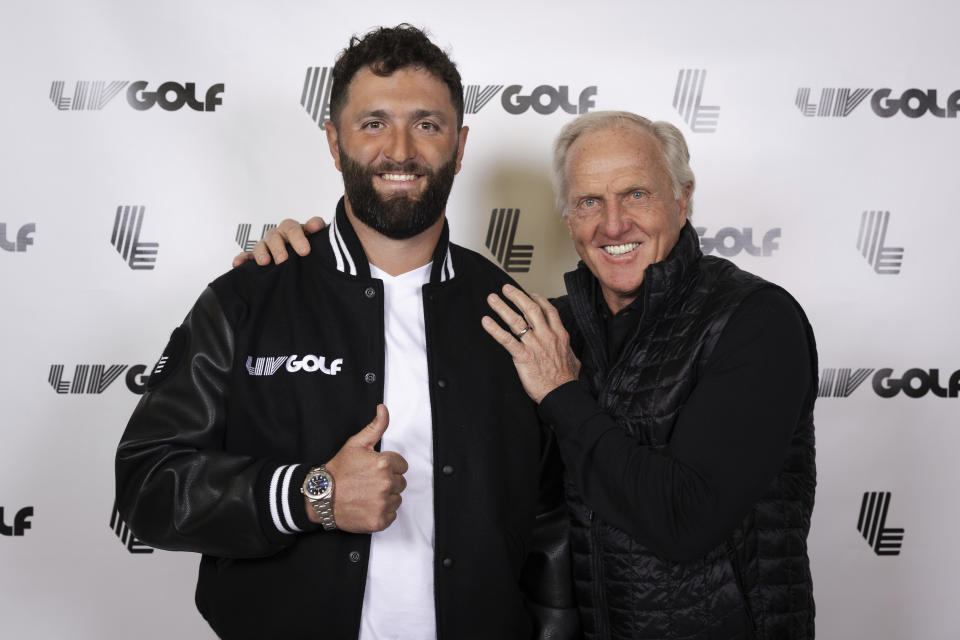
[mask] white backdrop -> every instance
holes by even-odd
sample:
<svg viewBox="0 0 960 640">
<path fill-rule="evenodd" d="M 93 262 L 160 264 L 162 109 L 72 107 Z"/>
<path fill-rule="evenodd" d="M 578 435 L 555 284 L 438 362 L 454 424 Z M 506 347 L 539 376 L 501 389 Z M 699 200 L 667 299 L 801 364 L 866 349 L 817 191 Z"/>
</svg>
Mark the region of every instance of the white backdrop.
<svg viewBox="0 0 960 640">
<path fill-rule="evenodd" d="M 564 92 L 573 108 L 624 109 L 676 123 L 687 136 L 698 181 L 693 221 L 703 229 L 704 249 L 726 236 L 723 251 L 744 268 L 782 284 L 804 304 L 816 331 L 825 389 L 816 409 L 819 485 L 810 542 L 820 638 L 960 639 L 954 608 L 960 599 L 952 537 L 960 524 L 957 501 L 948 497 L 959 479 L 956 463 L 960 342 L 955 338 L 959 182 L 955 160 L 960 128 L 949 95 L 960 88 L 956 5 L 948 2 L 690 2 L 410 3 L 385 7 L 379 2 L 142 2 L 49 0 L 6 7 L 0 26 L 0 67 L 5 88 L 0 121 L 0 302 L 2 306 L 0 419 L 0 638 L 212 638 L 192 602 L 197 556 L 150 550 L 129 537 L 122 523 L 111 523 L 114 450 L 142 381 L 170 334 L 206 283 L 228 268 L 244 223 L 255 240 L 266 222 L 330 214 L 342 189 L 321 131 L 301 101 L 307 69 L 330 66 L 351 34 L 404 21 L 426 27 L 488 102 L 465 117 L 471 129 L 464 164 L 448 208 L 454 240 L 495 258 L 485 244 L 492 209 L 519 209 L 514 259 L 533 248 L 530 270 L 512 272 L 525 287 L 556 296 L 576 257 L 553 210 L 549 168 L 551 138 L 572 116 L 549 99 Z M 133 108 L 127 94 L 141 80 L 149 93 L 166 83 L 193 84 L 199 109 L 213 86 L 213 110 Z M 890 494 L 874 532 L 891 546 L 871 545 L 857 529 L 864 493 Z M 110 243 L 119 207 L 142 207 L 139 234 L 129 234 L 133 263 Z M 858 243 L 864 211 L 888 212 L 886 231 Z M 540 95 L 538 108 L 511 114 L 503 97 Z M 911 388 L 887 399 L 873 385 L 906 377 Z M 893 109 L 881 90 L 906 99 L 904 109 Z"/>
</svg>

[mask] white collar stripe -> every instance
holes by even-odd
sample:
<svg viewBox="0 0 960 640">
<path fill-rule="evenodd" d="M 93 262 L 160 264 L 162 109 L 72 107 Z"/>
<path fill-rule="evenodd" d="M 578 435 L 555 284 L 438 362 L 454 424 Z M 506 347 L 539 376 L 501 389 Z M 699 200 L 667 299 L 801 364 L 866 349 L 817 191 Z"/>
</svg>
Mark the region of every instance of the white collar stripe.
<svg viewBox="0 0 960 640">
<path fill-rule="evenodd" d="M 336 235 L 336 222 L 335 218 L 331 222 L 329 236 L 329 240 L 337 265 L 337 271 L 344 272 L 344 264 L 337 244 Z"/>
<path fill-rule="evenodd" d="M 452 257 L 448 246 L 444 260 L 441 281 L 445 281 L 453 278 L 455 274 L 452 262 Z"/>
<path fill-rule="evenodd" d="M 333 226 L 333 232 L 336 236 L 336 242 L 349 268 L 348 272 L 350 275 L 357 276 L 357 270 L 353 261 L 346 243 L 343 238 L 336 224 L 336 220 L 334 217 Z M 344 271 L 340 257 L 338 257 L 338 268 L 340 271 Z"/>
</svg>

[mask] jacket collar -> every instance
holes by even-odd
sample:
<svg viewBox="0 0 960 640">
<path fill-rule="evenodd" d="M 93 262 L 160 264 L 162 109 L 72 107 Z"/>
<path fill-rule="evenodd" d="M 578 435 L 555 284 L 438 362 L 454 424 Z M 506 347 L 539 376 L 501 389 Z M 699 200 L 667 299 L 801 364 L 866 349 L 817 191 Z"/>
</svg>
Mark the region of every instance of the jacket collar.
<svg viewBox="0 0 960 640">
<path fill-rule="evenodd" d="M 369 262 L 361 243 L 346 213 L 343 196 L 337 204 L 335 217 L 328 227 L 328 249 L 327 254 L 333 267 L 340 272 L 365 279 L 370 279 Z M 430 283 L 434 284 L 455 278 L 455 271 L 449 241 L 449 225 L 445 219 L 442 231 L 433 255 Z"/>
<path fill-rule="evenodd" d="M 657 317 L 669 302 L 684 294 L 685 284 L 702 256 L 699 237 L 688 219 L 680 233 L 677 243 L 664 260 L 647 266 L 641 290 L 643 316 L 641 323 L 647 318 Z M 566 273 L 564 278 L 572 312 L 587 344 L 601 363 L 603 369 L 607 368 L 604 330 L 604 326 L 592 292 L 600 283 L 581 260 L 576 270 Z"/>
</svg>

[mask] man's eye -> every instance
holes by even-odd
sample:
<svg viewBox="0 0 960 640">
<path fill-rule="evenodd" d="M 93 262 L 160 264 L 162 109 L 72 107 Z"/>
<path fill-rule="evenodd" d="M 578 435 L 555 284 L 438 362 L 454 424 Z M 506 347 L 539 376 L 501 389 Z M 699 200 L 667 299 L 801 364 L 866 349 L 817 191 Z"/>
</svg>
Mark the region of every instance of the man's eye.
<svg viewBox="0 0 960 640">
<path fill-rule="evenodd" d="M 639 191 L 635 191 L 631 193 L 631 198 L 634 200 L 639 200 L 643 199 L 645 196 L 644 192 Z"/>
<path fill-rule="evenodd" d="M 384 125 L 378 121 L 371 121 L 363 124 L 363 128 L 370 129 L 379 129 Z"/>
<path fill-rule="evenodd" d="M 434 131 L 438 130 L 437 124 L 430 122 L 423 122 L 419 124 L 420 128 L 426 131 Z"/>
<path fill-rule="evenodd" d="M 582 201 L 581 206 L 585 208 L 591 208 L 597 206 L 597 200 L 592 198 L 587 198 Z"/>
</svg>

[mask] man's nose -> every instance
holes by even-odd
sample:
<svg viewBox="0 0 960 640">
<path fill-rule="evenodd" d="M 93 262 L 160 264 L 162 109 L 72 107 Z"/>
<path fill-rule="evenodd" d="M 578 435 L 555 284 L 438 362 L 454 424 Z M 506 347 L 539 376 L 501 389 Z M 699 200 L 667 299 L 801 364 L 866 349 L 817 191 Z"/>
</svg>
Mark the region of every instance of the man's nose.
<svg viewBox="0 0 960 640">
<path fill-rule="evenodd" d="M 415 147 L 410 132 L 402 128 L 398 128 L 391 132 L 390 137 L 385 147 L 384 152 L 387 158 L 395 162 L 402 163 L 413 158 L 416 154 Z"/>
<path fill-rule="evenodd" d="M 626 213 L 622 205 L 614 198 L 604 209 L 601 223 L 603 232 L 607 237 L 616 238 L 626 232 L 630 228 L 630 223 L 625 214 Z"/>
</svg>

